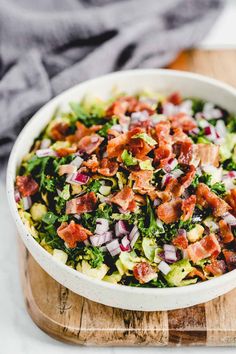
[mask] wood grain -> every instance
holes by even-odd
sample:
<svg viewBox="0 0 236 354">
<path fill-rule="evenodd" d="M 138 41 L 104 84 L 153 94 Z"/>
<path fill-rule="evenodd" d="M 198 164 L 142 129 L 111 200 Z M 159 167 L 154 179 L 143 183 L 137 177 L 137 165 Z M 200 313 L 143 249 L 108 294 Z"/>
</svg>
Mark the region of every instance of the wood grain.
<svg viewBox="0 0 236 354">
<path fill-rule="evenodd" d="M 166 312 L 140 312 L 119 310 L 92 302 L 75 294 L 59 284 L 41 269 L 21 243 L 20 250 L 22 281 L 27 310 L 35 323 L 44 331 L 53 337 L 67 342 L 86 345 L 115 346 L 149 346 L 163 346 L 170 345 L 174 346 L 185 345 L 236 345 L 236 290 L 229 293 L 208 303 L 186 309 Z M 235 64 L 236 60 L 236 50 L 216 51 L 209 51 L 193 50 L 182 53 L 168 68 L 191 71 L 204 74 L 224 81 L 232 85 L 236 86 Z"/>
</svg>

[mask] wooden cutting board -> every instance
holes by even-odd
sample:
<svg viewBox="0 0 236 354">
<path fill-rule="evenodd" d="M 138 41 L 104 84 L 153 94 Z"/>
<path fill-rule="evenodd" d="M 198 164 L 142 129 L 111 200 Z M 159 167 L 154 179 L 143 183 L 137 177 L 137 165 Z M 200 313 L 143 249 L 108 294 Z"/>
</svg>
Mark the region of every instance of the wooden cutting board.
<svg viewBox="0 0 236 354">
<path fill-rule="evenodd" d="M 21 243 L 20 250 L 22 281 L 26 305 L 29 313 L 34 322 L 44 331 L 53 337 L 63 341 L 84 345 L 115 346 L 166 346 L 193 345 L 226 346 L 236 345 L 236 290 L 207 303 L 186 309 L 163 312 L 140 312 L 120 310 L 95 303 L 79 296 L 59 284 L 43 271 Z M 236 50 L 216 51 L 208 51 L 194 50 L 182 53 L 170 67 L 174 69 L 193 71 L 217 78 L 236 86 Z"/>
</svg>

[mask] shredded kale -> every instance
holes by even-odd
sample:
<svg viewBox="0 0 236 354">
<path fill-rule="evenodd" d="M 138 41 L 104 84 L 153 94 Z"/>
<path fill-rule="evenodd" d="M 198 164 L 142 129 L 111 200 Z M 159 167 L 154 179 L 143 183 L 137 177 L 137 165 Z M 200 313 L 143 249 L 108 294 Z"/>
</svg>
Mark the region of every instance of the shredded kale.
<svg viewBox="0 0 236 354">
<path fill-rule="evenodd" d="M 146 207 L 144 207 L 143 213 L 137 219 L 137 225 L 140 232 L 143 237 L 148 237 L 153 238 L 157 236 L 161 233 L 163 232 L 157 224 L 155 215 L 149 198 L 147 197 L 146 201 L 147 201 Z"/>
<path fill-rule="evenodd" d="M 93 268 L 95 268 L 99 267 L 103 264 L 104 260 L 104 256 L 102 252 L 98 247 L 88 246 L 86 247 L 85 248 L 85 254 L 87 257 L 86 256 L 86 260 L 88 256 L 89 257 L 88 262 Z"/>
<path fill-rule="evenodd" d="M 107 137 L 108 131 L 113 125 L 117 124 L 118 120 L 117 118 L 112 118 L 112 119 L 108 121 L 108 122 L 104 124 L 102 128 L 98 131 L 98 134 L 103 137 Z"/>
<path fill-rule="evenodd" d="M 102 185 L 100 181 L 98 180 L 92 180 L 92 182 L 88 185 L 87 189 L 86 187 L 87 192 L 94 191 L 92 192 L 97 193 Z"/>
<path fill-rule="evenodd" d="M 101 117 L 94 113 L 92 114 L 88 114 L 85 109 L 81 106 L 81 104 L 74 102 L 72 102 L 71 101 L 70 106 L 74 114 L 74 119 L 72 123 L 74 123 L 77 121 L 81 121 L 86 127 L 90 127 L 94 125 L 98 125 L 106 123 L 106 122 L 105 118 Z"/>
<path fill-rule="evenodd" d="M 206 173 L 203 173 L 202 177 L 197 174 L 195 176 L 191 184 L 192 187 L 196 188 L 199 183 L 204 183 L 215 193 L 220 196 L 222 196 L 226 193 L 226 189 L 224 183 L 218 182 L 217 182 L 212 185 L 211 180 L 212 180 L 212 176 Z"/>
</svg>

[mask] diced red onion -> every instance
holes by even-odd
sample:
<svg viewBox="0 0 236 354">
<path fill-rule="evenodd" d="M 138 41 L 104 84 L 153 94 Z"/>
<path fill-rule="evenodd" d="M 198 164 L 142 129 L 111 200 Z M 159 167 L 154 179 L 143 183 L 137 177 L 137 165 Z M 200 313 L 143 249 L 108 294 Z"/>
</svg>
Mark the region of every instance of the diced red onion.
<svg viewBox="0 0 236 354">
<path fill-rule="evenodd" d="M 161 204 L 161 200 L 157 198 L 156 198 L 153 203 L 154 208 L 155 207 Z"/>
<path fill-rule="evenodd" d="M 172 175 L 168 173 L 166 174 L 162 177 L 162 187 L 163 187 L 168 184 L 172 177 Z"/>
<path fill-rule="evenodd" d="M 100 235 L 98 235 L 96 234 L 90 237 L 90 242 L 91 242 L 93 246 L 101 246 L 106 243 L 111 241 L 112 240 L 112 236 L 113 236 L 112 232 L 105 232 L 104 234 Z"/>
<path fill-rule="evenodd" d="M 206 102 L 204 105 L 203 110 L 203 114 L 206 119 L 217 119 L 222 117 L 222 111 L 214 107 L 214 104 L 210 102 Z"/>
<path fill-rule="evenodd" d="M 221 138 L 225 138 L 225 137 L 227 133 L 227 131 L 224 121 L 220 119 L 220 120 L 217 121 L 216 126 L 216 130 L 219 135 Z"/>
<path fill-rule="evenodd" d="M 39 158 L 53 156 L 57 156 L 57 154 L 53 149 L 47 148 L 49 149 L 40 149 L 36 151 L 36 154 Z"/>
<path fill-rule="evenodd" d="M 30 209 L 30 208 L 32 204 L 32 202 L 31 197 L 23 197 L 22 199 L 23 205 L 23 209 L 26 210 Z"/>
<path fill-rule="evenodd" d="M 175 158 L 171 159 L 168 163 L 168 164 L 171 170 L 173 170 L 178 164 L 178 160 Z"/>
<path fill-rule="evenodd" d="M 76 183 L 82 185 L 86 184 L 88 181 L 90 177 L 89 176 L 79 172 L 76 173 L 71 175 L 68 175 L 68 178 L 65 180 L 69 183 Z"/>
<path fill-rule="evenodd" d="M 106 244 L 107 249 L 111 255 L 112 256 L 114 257 L 115 256 L 119 254 L 120 254 L 121 251 L 119 243 L 117 239 L 114 239 L 114 240 Z"/>
<path fill-rule="evenodd" d="M 186 236 L 187 234 L 186 230 L 184 229 L 179 229 L 178 231 L 178 235 L 181 236 Z"/>
<path fill-rule="evenodd" d="M 228 212 L 226 213 L 222 216 L 225 221 L 226 222 L 231 226 L 235 226 L 236 224 L 236 218 L 230 213 Z"/>
<path fill-rule="evenodd" d="M 170 266 L 164 261 L 161 261 L 158 266 L 159 270 L 165 275 L 167 275 L 171 270 Z"/>
<path fill-rule="evenodd" d="M 21 197 L 19 192 L 16 188 L 14 192 L 14 197 L 17 204 L 20 200 L 21 198 Z"/>
<path fill-rule="evenodd" d="M 235 179 L 236 177 L 236 171 L 229 171 L 226 176 L 230 178 Z"/>
<path fill-rule="evenodd" d="M 137 112 L 133 112 L 131 115 L 131 120 L 134 121 L 146 121 L 148 119 L 149 115 L 147 111 L 145 110 L 143 111 Z"/>
<path fill-rule="evenodd" d="M 130 245 L 130 241 L 127 235 L 123 237 L 121 241 L 121 243 L 123 246 L 123 247 L 127 248 L 126 247 Z"/>
<path fill-rule="evenodd" d="M 127 214 L 130 212 L 125 210 L 124 210 L 120 207 L 118 207 L 119 213 L 122 214 Z"/>
<path fill-rule="evenodd" d="M 92 135 L 90 139 L 91 139 L 91 143 L 97 143 L 99 139 L 99 137 L 94 135 Z"/>
<path fill-rule="evenodd" d="M 177 257 L 175 252 L 167 251 L 165 253 L 165 261 L 169 263 L 175 262 L 177 261 Z"/>
<path fill-rule="evenodd" d="M 42 140 L 40 146 L 41 149 L 45 149 L 49 148 L 49 147 L 51 144 L 51 140 L 47 138 L 46 138 Z"/>
<path fill-rule="evenodd" d="M 122 132 L 122 126 L 120 124 L 116 124 L 112 126 L 111 129 L 117 131 L 118 132 Z"/>
<path fill-rule="evenodd" d="M 133 246 L 134 246 L 136 242 L 139 237 L 139 232 L 137 226 L 135 225 L 131 231 L 128 237 L 129 237 L 131 247 L 133 248 Z"/>
<path fill-rule="evenodd" d="M 79 214 L 73 214 L 73 217 L 77 219 L 77 220 L 81 220 L 81 215 Z"/>
<path fill-rule="evenodd" d="M 175 246 L 167 244 L 164 244 L 163 248 L 166 253 L 167 251 L 170 252 L 174 252 L 175 254 L 176 250 Z"/>
<path fill-rule="evenodd" d="M 84 160 L 79 156 L 78 156 L 69 164 L 71 164 L 77 167 L 77 169 L 81 166 Z"/>
<path fill-rule="evenodd" d="M 129 232 L 125 223 L 123 220 L 119 220 L 115 225 L 115 233 L 117 237 L 120 237 L 129 233 Z"/>
<path fill-rule="evenodd" d="M 109 230 L 109 221 L 107 219 L 103 218 L 98 218 L 96 221 L 96 225 L 95 234 L 99 234 L 99 235 L 103 234 Z"/>
<path fill-rule="evenodd" d="M 171 116 L 176 114 L 176 112 L 177 114 L 179 110 L 177 106 L 174 105 L 170 102 L 166 102 L 168 103 L 163 104 L 163 114 L 167 116 Z"/>
<path fill-rule="evenodd" d="M 210 125 L 204 128 L 204 132 L 208 139 L 212 141 L 216 140 L 217 138 L 216 132 L 214 126 Z"/>
<path fill-rule="evenodd" d="M 199 128 L 195 128 L 193 129 L 188 133 L 195 135 L 198 135 L 200 131 Z"/>
<path fill-rule="evenodd" d="M 179 170 L 181 169 L 177 169 L 173 171 L 172 172 L 172 176 L 177 179 L 178 178 L 183 174 L 183 171 Z"/>
</svg>

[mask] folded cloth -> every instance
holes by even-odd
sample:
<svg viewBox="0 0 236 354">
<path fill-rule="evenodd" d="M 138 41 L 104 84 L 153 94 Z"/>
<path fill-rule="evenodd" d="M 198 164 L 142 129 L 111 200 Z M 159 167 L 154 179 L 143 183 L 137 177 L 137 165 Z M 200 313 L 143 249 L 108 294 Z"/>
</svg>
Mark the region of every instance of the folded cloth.
<svg viewBox="0 0 236 354">
<path fill-rule="evenodd" d="M 192 47 L 201 40 L 211 27 L 218 15 L 222 7 L 222 0 L 167 0 L 163 1 L 151 0 L 42 0 L 1 0 L 0 5 L 0 134 L 0 159 L 7 156 L 21 128 L 38 108 L 57 94 L 75 84 L 87 79 L 113 71 L 136 68 L 159 67 L 164 66 L 172 60 L 181 49 Z"/>
</svg>

